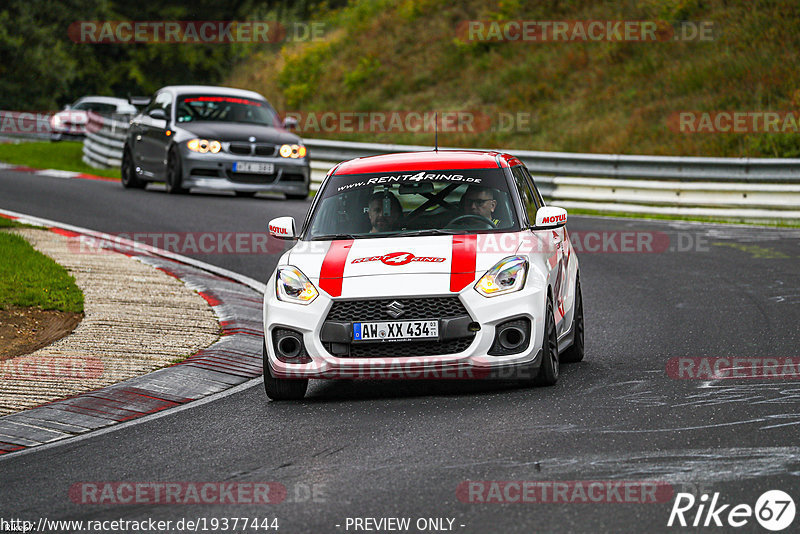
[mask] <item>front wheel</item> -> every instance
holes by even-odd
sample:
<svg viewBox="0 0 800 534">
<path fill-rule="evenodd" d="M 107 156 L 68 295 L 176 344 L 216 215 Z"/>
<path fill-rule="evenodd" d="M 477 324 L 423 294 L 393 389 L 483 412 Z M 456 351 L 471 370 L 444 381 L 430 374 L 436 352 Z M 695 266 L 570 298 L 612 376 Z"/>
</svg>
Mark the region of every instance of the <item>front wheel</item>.
<svg viewBox="0 0 800 534">
<path fill-rule="evenodd" d="M 270 399 L 274 401 L 289 400 L 299 400 L 303 398 L 307 390 L 308 383 L 308 379 L 294 379 L 276 378 L 272 375 L 267 355 L 265 342 L 262 347 L 263 365 L 263 376 L 265 392 Z"/>
<path fill-rule="evenodd" d="M 175 149 L 169 151 L 168 159 L 166 185 L 166 190 L 168 194 L 184 194 L 190 191 L 182 186 L 182 168 L 180 156 Z"/>
<path fill-rule="evenodd" d="M 545 320 L 544 337 L 542 347 L 542 361 L 540 366 L 538 375 L 534 378 L 534 384 L 541 386 L 552 386 L 557 382 L 560 372 L 557 335 L 554 317 L 553 306 L 552 301 L 548 299 Z"/>
<path fill-rule="evenodd" d="M 124 188 L 136 188 L 140 189 L 145 187 L 146 183 L 137 177 L 130 149 L 126 147 L 124 150 L 121 165 L 121 182 Z"/>
</svg>

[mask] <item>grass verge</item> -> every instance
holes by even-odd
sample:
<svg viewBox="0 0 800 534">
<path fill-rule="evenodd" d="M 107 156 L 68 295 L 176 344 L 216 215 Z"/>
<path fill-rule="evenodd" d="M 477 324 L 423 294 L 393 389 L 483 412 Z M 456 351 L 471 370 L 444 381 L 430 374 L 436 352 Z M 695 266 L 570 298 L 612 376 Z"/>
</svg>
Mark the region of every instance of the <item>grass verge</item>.
<svg viewBox="0 0 800 534">
<path fill-rule="evenodd" d="M 45 142 L 25 142 L 16 144 L 10 143 L 0 144 L 0 161 L 16 165 L 21 165 L 39 169 L 55 169 L 89 174 L 120 179 L 120 169 L 96 169 L 85 164 L 82 160 L 82 143 L 77 141 L 69 141 L 53 142 L 47 141 Z"/>
<path fill-rule="evenodd" d="M 0 216 L 0 228 L 30 228 L 41 229 L 42 227 L 35 226 L 21 223 L 17 222 L 16 220 L 10 219 Z"/>
<path fill-rule="evenodd" d="M 79 313 L 83 312 L 83 293 L 77 286 L 74 279 L 65 269 L 50 258 L 35 250 L 23 237 L 7 232 L 0 232 L 0 309 L 19 307 L 38 307 L 45 310 L 55 310 Z"/>
</svg>

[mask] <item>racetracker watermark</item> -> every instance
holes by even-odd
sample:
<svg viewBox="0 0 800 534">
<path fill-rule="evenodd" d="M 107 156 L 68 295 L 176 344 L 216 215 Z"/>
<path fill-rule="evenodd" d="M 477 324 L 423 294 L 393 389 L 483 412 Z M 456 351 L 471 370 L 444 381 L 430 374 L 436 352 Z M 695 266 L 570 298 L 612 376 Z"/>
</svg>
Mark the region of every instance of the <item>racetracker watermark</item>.
<svg viewBox="0 0 800 534">
<path fill-rule="evenodd" d="M 71 253 L 86 254 L 135 253 L 138 245 L 157 248 L 178 254 L 229 255 L 274 254 L 281 253 L 293 247 L 296 253 L 325 253 L 329 246 L 328 242 L 283 240 L 262 232 L 157 232 L 135 231 L 111 234 L 106 238 L 86 236 L 73 236 L 68 238 L 68 249 Z M 618 254 L 646 254 L 698 252 L 710 251 L 708 236 L 698 232 L 682 232 L 668 233 L 656 231 L 598 231 L 566 232 L 573 251 L 581 253 Z M 554 253 L 561 244 L 550 231 L 538 235 L 519 233 L 479 233 L 475 241 L 476 253 L 505 253 L 509 254 L 540 253 Z M 386 250 L 387 255 L 398 251 Z M 382 256 L 374 256 L 375 262 Z"/>
<path fill-rule="evenodd" d="M 42 356 L 38 355 L 26 355 L 0 361 L 0 380 L 73 380 L 96 379 L 102 376 L 104 369 L 103 361 L 95 357 Z"/>
<path fill-rule="evenodd" d="M 461 502 L 475 504 L 613 504 L 649 504 L 670 502 L 674 494 L 673 486 L 665 482 L 655 481 L 621 481 L 617 480 L 571 481 L 465 481 L 460 483 L 456 490 L 456 496 Z"/>
<path fill-rule="evenodd" d="M 473 133 L 494 132 L 499 133 L 528 132 L 532 131 L 535 119 L 531 112 L 505 112 L 487 113 L 468 110 L 446 111 L 419 111 L 415 110 L 369 111 L 327 110 L 325 111 L 287 111 L 284 117 L 296 120 L 298 131 L 304 134 L 357 133 L 385 133 L 394 134 L 417 133 L 434 133 L 437 129 L 441 133 Z"/>
<path fill-rule="evenodd" d="M 652 42 L 679 41 L 714 41 L 715 24 L 711 21 L 682 21 L 673 25 L 665 21 L 651 20 L 507 20 L 500 21 L 489 20 L 468 20 L 458 24 L 456 31 L 458 38 L 466 42 L 524 42 L 533 43 L 556 42 Z"/>
<path fill-rule="evenodd" d="M 323 22 L 295 22 L 283 24 L 276 21 L 76 21 L 69 25 L 68 36 L 73 42 L 87 44 L 138 44 L 147 43 L 192 44 L 249 43 L 274 43 L 319 41 L 323 39 L 327 24 Z"/>
<path fill-rule="evenodd" d="M 240 505 L 247 504 L 258 505 L 277 504 L 285 501 L 287 497 L 287 487 L 277 482 L 135 482 L 115 481 L 117 482 L 78 482 L 69 487 L 69 499 L 74 503 L 84 505 L 106 504 L 119 505 L 183 505 L 192 504 L 215 505 Z"/>
<path fill-rule="evenodd" d="M 68 238 L 67 245 L 71 253 L 86 254 L 135 253 L 138 245 L 157 248 L 179 254 L 229 255 L 273 254 L 282 252 L 288 248 L 287 241 L 275 238 L 264 232 L 134 232 L 110 234 L 108 238 L 97 238 L 89 236 L 73 236 Z"/>
<path fill-rule="evenodd" d="M 726 379 L 757 379 L 790 380 L 800 379 L 800 357 L 675 357 L 669 359 L 666 366 L 666 371 L 669 377 L 676 379 L 713 380 Z"/>
<path fill-rule="evenodd" d="M 681 111 L 672 113 L 667 119 L 667 126 L 672 132 L 685 134 L 706 133 L 716 134 L 723 133 L 743 134 L 748 133 L 764 134 L 769 133 L 787 133 L 796 134 L 800 133 L 800 112 L 795 111 Z"/>
</svg>

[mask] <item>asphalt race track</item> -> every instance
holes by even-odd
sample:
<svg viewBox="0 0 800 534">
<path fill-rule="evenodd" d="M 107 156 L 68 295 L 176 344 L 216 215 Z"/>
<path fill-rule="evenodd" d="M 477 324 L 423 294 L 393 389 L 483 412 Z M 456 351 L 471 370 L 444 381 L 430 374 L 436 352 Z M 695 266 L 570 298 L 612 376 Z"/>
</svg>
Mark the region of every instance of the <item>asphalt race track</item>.
<svg viewBox="0 0 800 534">
<path fill-rule="evenodd" d="M 720 504 L 754 504 L 765 490 L 796 492 L 800 484 L 800 381 L 785 378 L 714 380 L 672 378 L 666 369 L 671 358 L 714 357 L 779 358 L 800 356 L 800 231 L 669 222 L 572 217 L 567 228 L 592 247 L 607 240 L 606 250 L 579 252 L 586 319 L 586 361 L 566 366 L 556 387 L 527 389 L 508 381 L 313 381 L 304 402 L 269 403 L 260 385 L 209 403 L 90 438 L 0 460 L 0 516 L 30 519 L 161 519 L 243 517 L 278 518 L 281 532 L 356 532 L 347 518 L 447 518 L 456 532 L 680 532 L 688 529 L 666 527 L 675 496 L 656 503 L 463 503 L 456 491 L 464 481 L 656 481 L 671 485 L 673 493 L 718 494 Z M 307 202 L 201 194 L 174 197 L 159 191 L 129 191 L 112 182 L 61 179 L 0 170 L 0 207 L 105 232 L 265 232 L 268 219 L 279 215 L 305 216 Z M 75 483 L 96 481 L 280 482 L 288 489 L 286 501 L 272 505 L 144 505 L 74 504 L 68 494 Z M 275 254 L 186 254 L 263 281 L 279 258 Z M 660 250 L 621 253 L 612 251 L 615 232 L 648 232 Z M 753 517 L 739 532 L 765 532 Z"/>
</svg>

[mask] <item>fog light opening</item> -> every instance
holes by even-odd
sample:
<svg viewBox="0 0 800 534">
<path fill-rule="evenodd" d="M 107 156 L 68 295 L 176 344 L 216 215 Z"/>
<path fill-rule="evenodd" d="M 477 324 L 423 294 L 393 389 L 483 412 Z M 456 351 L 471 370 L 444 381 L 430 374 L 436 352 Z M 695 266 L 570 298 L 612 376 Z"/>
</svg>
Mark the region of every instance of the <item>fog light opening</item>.
<svg viewBox="0 0 800 534">
<path fill-rule="evenodd" d="M 522 330 L 516 327 L 506 327 L 499 333 L 499 341 L 503 348 L 510 350 L 520 347 L 526 340 L 526 335 Z"/>
<path fill-rule="evenodd" d="M 290 335 L 280 339 L 278 342 L 277 348 L 283 357 L 291 359 L 299 356 L 301 351 L 301 340 L 294 336 Z"/>
</svg>

